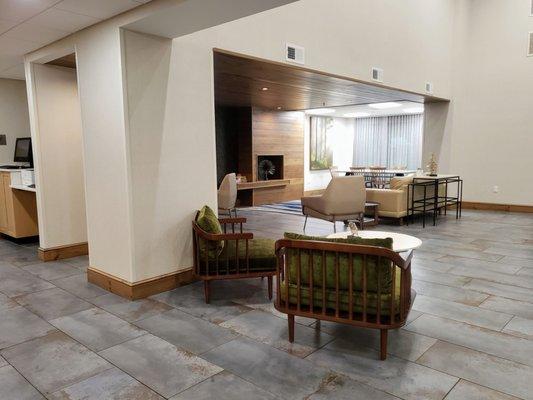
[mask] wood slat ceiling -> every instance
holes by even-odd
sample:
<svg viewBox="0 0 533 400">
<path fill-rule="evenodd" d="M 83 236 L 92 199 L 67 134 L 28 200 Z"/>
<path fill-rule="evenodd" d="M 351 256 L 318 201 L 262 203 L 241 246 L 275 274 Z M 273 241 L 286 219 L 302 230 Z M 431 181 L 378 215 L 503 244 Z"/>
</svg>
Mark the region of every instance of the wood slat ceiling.
<svg viewBox="0 0 533 400">
<path fill-rule="evenodd" d="M 280 107 L 284 110 L 301 110 L 313 108 L 377 103 L 391 101 L 411 101 L 420 103 L 446 100 L 370 84 L 286 64 L 242 56 L 219 50 L 214 50 L 214 57 L 215 101 L 217 105 L 232 106 L 251 106 L 274 110 Z M 262 87 L 267 87 L 268 91 L 263 91 Z"/>
</svg>

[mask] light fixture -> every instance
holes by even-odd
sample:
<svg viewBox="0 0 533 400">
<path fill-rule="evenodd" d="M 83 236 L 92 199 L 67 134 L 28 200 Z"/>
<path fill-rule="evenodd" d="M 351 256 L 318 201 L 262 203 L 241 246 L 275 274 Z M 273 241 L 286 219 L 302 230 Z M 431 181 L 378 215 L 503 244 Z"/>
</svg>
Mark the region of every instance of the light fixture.
<svg viewBox="0 0 533 400">
<path fill-rule="evenodd" d="M 395 102 L 394 102 L 383 102 L 385 103 L 381 103 L 369 104 L 368 107 L 376 109 L 386 109 L 399 107 L 403 104 Z"/>
<path fill-rule="evenodd" d="M 424 112 L 424 108 L 422 107 L 410 107 L 412 108 L 407 108 L 403 109 L 403 112 L 411 114 L 419 113 L 423 113 Z"/>
<path fill-rule="evenodd" d="M 261 90 L 263 91 L 267 91 L 270 89 L 267 87 L 262 87 Z"/>
<path fill-rule="evenodd" d="M 275 108 L 278 110 L 281 110 L 282 108 L 283 107 L 279 106 Z"/>
<path fill-rule="evenodd" d="M 344 117 L 349 118 L 361 118 L 370 116 L 372 114 L 365 112 L 353 112 L 351 113 L 347 113 L 343 115 Z"/>
<path fill-rule="evenodd" d="M 318 115 L 324 115 L 331 114 L 335 113 L 335 109 L 329 108 L 316 108 L 318 109 L 313 109 L 305 110 L 306 115 L 307 114 Z"/>
</svg>

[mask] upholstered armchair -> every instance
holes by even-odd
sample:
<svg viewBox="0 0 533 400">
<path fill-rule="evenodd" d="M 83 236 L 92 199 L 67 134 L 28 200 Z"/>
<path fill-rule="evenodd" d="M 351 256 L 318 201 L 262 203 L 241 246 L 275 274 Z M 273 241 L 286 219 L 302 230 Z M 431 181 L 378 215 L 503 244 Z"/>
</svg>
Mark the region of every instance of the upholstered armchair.
<svg viewBox="0 0 533 400">
<path fill-rule="evenodd" d="M 275 309 L 288 315 L 289 342 L 294 342 L 294 317 L 298 316 L 347 324 L 380 330 L 381 350 L 380 356 L 382 360 L 386 359 L 388 330 L 398 328 L 404 325 L 416 294 L 411 288 L 411 265 L 412 251 L 400 255 L 392 250 L 392 239 L 364 239 L 357 237 L 350 237 L 346 239 L 328 239 L 292 234 L 285 234 L 285 238 L 276 242 L 277 263 Z"/>
<path fill-rule="evenodd" d="M 243 225 L 247 218 L 218 218 L 208 206 L 204 206 L 196 215 L 195 219 L 192 223 L 193 231 L 193 252 L 194 262 L 193 273 L 194 277 L 204 281 L 204 288 L 205 302 L 210 303 L 210 282 L 214 280 L 264 277 L 268 277 L 268 297 L 272 299 L 272 278 L 276 270 L 275 241 L 270 239 L 254 238 L 252 233 L 243 232 Z"/>
<path fill-rule="evenodd" d="M 230 173 L 225 176 L 218 190 L 218 209 L 223 210 L 228 212 L 230 217 L 233 209 L 235 217 L 237 217 L 236 207 L 237 192 L 237 188 L 236 173 Z"/>
<path fill-rule="evenodd" d="M 309 216 L 333 222 L 335 233 L 336 231 L 335 221 L 355 220 L 359 221 L 361 229 L 363 229 L 363 225 L 366 197 L 364 178 L 363 176 L 347 176 L 343 177 L 336 177 L 331 180 L 325 191 L 322 195 L 302 197 L 302 211 L 305 216 L 304 231 Z"/>
</svg>

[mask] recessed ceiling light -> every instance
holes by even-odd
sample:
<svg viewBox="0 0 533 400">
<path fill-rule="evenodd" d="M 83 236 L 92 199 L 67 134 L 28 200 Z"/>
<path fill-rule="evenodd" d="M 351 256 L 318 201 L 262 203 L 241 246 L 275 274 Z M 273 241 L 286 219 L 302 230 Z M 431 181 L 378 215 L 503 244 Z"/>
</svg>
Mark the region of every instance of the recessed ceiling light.
<svg viewBox="0 0 533 400">
<path fill-rule="evenodd" d="M 262 91 L 266 91 L 270 88 L 266 87 L 262 87 L 261 89 Z"/>
<path fill-rule="evenodd" d="M 403 112 L 408 113 L 422 113 L 424 112 L 424 108 L 422 107 L 410 107 L 412 108 L 407 108 L 403 109 Z"/>
<path fill-rule="evenodd" d="M 310 109 L 305 111 L 306 114 L 321 115 L 330 114 L 335 113 L 335 109 L 329 108 L 318 108 L 316 109 Z"/>
<path fill-rule="evenodd" d="M 281 110 L 282 108 L 283 107 L 279 106 L 278 105 L 277 110 Z"/>
<path fill-rule="evenodd" d="M 344 117 L 349 118 L 361 118 L 370 116 L 372 114 L 365 112 L 353 112 L 351 113 L 347 113 L 343 115 Z"/>
<path fill-rule="evenodd" d="M 399 107 L 403 104 L 395 102 L 383 102 L 385 103 L 379 103 L 371 104 L 367 105 L 371 108 L 378 109 L 386 109 Z"/>
</svg>

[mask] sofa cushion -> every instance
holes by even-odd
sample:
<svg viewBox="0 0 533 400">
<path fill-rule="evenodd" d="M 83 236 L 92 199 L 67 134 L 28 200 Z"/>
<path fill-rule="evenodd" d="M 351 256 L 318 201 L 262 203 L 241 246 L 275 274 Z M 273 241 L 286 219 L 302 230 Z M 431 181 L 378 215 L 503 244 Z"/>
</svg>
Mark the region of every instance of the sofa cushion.
<svg viewBox="0 0 533 400">
<path fill-rule="evenodd" d="M 336 266 L 336 258 L 338 257 L 339 272 L 338 277 L 339 290 L 349 290 L 349 282 L 350 256 L 346 253 L 327 252 L 324 258 L 321 250 L 308 250 L 289 249 L 286 255 L 289 272 L 289 283 L 297 283 L 298 277 L 298 264 L 300 264 L 300 282 L 309 286 L 311 271 L 313 278 L 313 287 L 322 287 L 323 281 L 323 274 L 322 267 L 325 263 L 325 287 L 330 288 L 336 288 L 337 283 Z M 370 255 L 365 256 L 356 254 L 351 257 L 353 263 L 352 280 L 352 290 L 363 290 L 363 275 L 365 275 L 367 291 L 378 292 L 378 279 L 381 293 L 390 293 L 392 280 L 392 262 L 388 259 Z M 293 240 L 309 240 L 381 247 L 392 249 L 392 238 L 378 239 L 366 239 L 358 237 L 338 238 L 332 239 L 289 233 L 285 233 L 285 238 Z M 366 261 L 366 270 L 363 274 L 364 258 Z"/>
<path fill-rule="evenodd" d="M 221 253 L 217 256 L 210 253 L 208 262 L 209 270 L 208 272 L 204 253 L 200 255 L 200 273 L 207 275 L 216 275 L 217 271 L 217 263 L 218 265 L 218 274 L 226 274 L 245 273 L 247 269 L 246 258 L 246 240 L 239 240 L 237 250 L 237 241 L 233 240 L 229 240 Z M 248 259 L 250 272 L 259 272 L 261 271 L 272 272 L 276 270 L 275 240 L 269 239 L 257 238 L 248 240 Z M 239 268 L 237 268 L 237 253 L 239 261 L 238 264 Z"/>
<path fill-rule="evenodd" d="M 394 189 L 398 190 L 399 189 L 403 189 L 413 182 L 413 176 L 405 176 L 403 177 L 395 177 L 391 178 L 390 183 L 390 189 Z"/>
<path fill-rule="evenodd" d="M 212 209 L 208 206 L 204 205 L 201 210 L 198 211 L 196 218 L 196 223 L 201 229 L 207 233 L 214 234 L 223 234 L 222 229 L 218 218 Z M 215 255 L 215 252 L 219 254 L 221 253 L 224 247 L 224 241 L 218 241 L 215 243 L 206 243 L 205 244 L 206 240 L 200 239 L 199 247 L 201 255 L 205 253 L 205 246 L 208 246 L 210 257 Z"/>
</svg>

